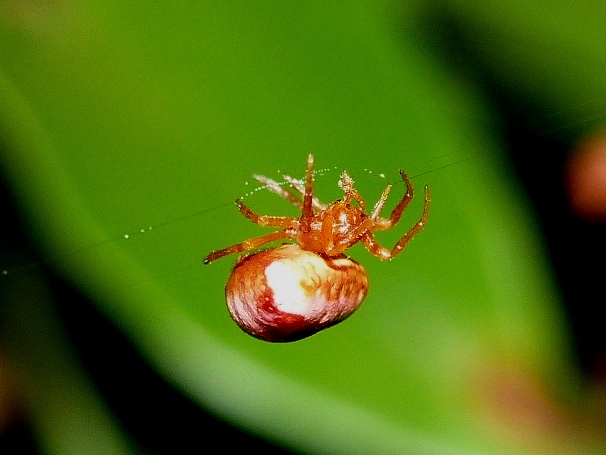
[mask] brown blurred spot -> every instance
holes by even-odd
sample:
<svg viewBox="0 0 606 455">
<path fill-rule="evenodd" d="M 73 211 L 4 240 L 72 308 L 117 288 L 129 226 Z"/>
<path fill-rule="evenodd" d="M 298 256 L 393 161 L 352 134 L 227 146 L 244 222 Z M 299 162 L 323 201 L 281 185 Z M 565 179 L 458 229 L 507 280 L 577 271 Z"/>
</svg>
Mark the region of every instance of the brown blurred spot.
<svg viewBox="0 0 606 455">
<path fill-rule="evenodd" d="M 606 132 L 592 137 L 580 142 L 565 167 L 564 182 L 569 202 L 573 212 L 586 221 L 599 222 L 606 222 Z"/>
<path fill-rule="evenodd" d="M 548 396 L 544 389 L 540 387 L 537 381 L 518 373 L 504 371 L 499 374 L 495 374 L 486 378 L 482 389 L 488 413 L 494 416 L 503 424 L 521 437 L 535 436 L 541 434 L 545 437 L 552 437 L 560 433 L 565 424 L 565 419 L 562 412 Z"/>
<path fill-rule="evenodd" d="M 539 453 L 543 454 L 562 453 L 594 453 L 597 447 L 604 447 L 603 424 L 603 412 L 589 405 L 594 399 L 592 395 L 585 398 L 568 396 L 566 401 L 563 395 L 554 394 L 555 390 L 538 372 L 532 372 L 515 365 L 507 366 L 491 363 L 482 370 L 474 385 L 476 404 L 483 427 L 493 435 L 495 439 L 514 448 L 514 453 Z"/>
</svg>

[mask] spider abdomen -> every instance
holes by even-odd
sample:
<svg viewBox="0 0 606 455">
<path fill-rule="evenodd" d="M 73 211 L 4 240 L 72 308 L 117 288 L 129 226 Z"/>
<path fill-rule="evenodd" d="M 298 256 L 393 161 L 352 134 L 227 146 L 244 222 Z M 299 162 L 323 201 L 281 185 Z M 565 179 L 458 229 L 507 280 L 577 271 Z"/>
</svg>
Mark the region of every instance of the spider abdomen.
<svg viewBox="0 0 606 455">
<path fill-rule="evenodd" d="M 246 332 L 253 336 L 267 341 L 280 342 L 299 340 L 344 320 L 358 308 L 367 294 L 368 278 L 362 265 L 342 255 L 334 258 L 324 257 L 293 244 L 286 244 L 279 247 L 246 256 L 238 261 L 226 285 L 226 298 L 229 311 L 235 322 Z"/>
</svg>

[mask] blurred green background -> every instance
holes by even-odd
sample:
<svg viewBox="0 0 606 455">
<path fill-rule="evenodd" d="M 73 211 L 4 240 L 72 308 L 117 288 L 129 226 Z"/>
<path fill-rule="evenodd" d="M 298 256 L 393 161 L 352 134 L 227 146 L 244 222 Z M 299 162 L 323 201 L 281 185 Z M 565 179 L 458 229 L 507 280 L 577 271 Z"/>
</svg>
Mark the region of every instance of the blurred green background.
<svg viewBox="0 0 606 455">
<path fill-rule="evenodd" d="M 421 1 L 281 2 L 38 2 L 7 0 L 0 3 L 0 168 L 15 209 L 6 212 L 0 267 L 0 428 L 10 435 L 13 420 L 26 422 L 33 450 L 48 453 L 168 453 L 196 440 L 201 449 L 229 425 L 244 431 L 237 440 L 255 447 L 306 453 L 529 454 L 605 453 L 603 389 L 593 381 L 568 318 L 544 229 L 528 194 L 547 189 L 547 170 L 562 161 L 566 148 L 601 125 L 606 108 L 604 7 L 596 2 L 554 1 L 547 9 L 531 2 Z M 235 257 L 204 266 L 201 259 L 210 251 L 267 232 L 242 218 L 232 201 L 251 189 L 253 172 L 279 178 L 278 171 L 302 178 L 308 152 L 315 153 L 317 167 L 329 169 L 318 181 L 318 196 L 327 202 L 340 197 L 336 184 L 341 168 L 350 170 L 363 195 L 373 204 L 387 182 L 364 171 L 385 172 L 387 181 L 397 182 L 400 167 L 412 174 L 417 190 L 429 184 L 433 201 L 428 228 L 393 262 L 381 263 L 358 246 L 349 252 L 369 270 L 370 293 L 360 310 L 342 324 L 296 343 L 274 345 L 248 337 L 231 322 L 224 306 L 224 287 Z M 295 214 L 278 196 L 257 193 L 246 200 L 258 213 Z M 422 199 L 413 201 L 399 227 L 379 237 L 390 246 L 421 216 Z M 138 392 L 141 400 L 127 409 L 113 402 L 108 387 Z M 530 175 L 531 188 L 519 185 L 517 165 L 529 161 L 541 163 Z M 133 432 L 132 423 L 152 412 L 166 419 Z M 390 200 L 391 208 L 403 189 L 397 184 Z M 22 230 L 31 248 L 18 245 Z"/>
</svg>

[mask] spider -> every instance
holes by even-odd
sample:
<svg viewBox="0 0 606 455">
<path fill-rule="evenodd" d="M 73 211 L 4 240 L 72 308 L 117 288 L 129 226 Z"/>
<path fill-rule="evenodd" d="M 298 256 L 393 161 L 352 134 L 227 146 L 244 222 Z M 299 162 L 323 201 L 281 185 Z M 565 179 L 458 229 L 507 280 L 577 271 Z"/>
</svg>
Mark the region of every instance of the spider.
<svg viewBox="0 0 606 455">
<path fill-rule="evenodd" d="M 425 185 L 425 200 L 423 214 L 417 223 L 397 241 L 391 251 L 378 243 L 372 231 L 388 230 L 398 224 L 403 212 L 413 197 L 413 186 L 406 173 L 400 169 L 400 174 L 406 185 L 406 192 L 388 219 L 380 216 L 391 189 L 391 184 L 386 187 L 370 214 L 366 214 L 366 203 L 355 188 L 353 180 L 346 171 L 342 172 L 339 185 L 344 190 L 344 198 L 328 204 L 321 203 L 313 194 L 313 154 L 308 155 L 305 184 L 287 175 L 283 177 L 294 191 L 289 191 L 268 177 L 255 175 L 255 179 L 263 184 L 272 192 L 287 200 L 301 210 L 300 218 L 256 214 L 239 199 L 235 202 L 241 213 L 255 224 L 280 229 L 210 253 L 204 260 L 205 264 L 230 254 L 246 252 L 273 241 L 284 239 L 296 240 L 296 244 L 289 243 L 239 258 L 226 285 L 226 300 L 231 316 L 244 331 L 265 341 L 295 341 L 342 321 L 357 309 L 367 294 L 368 278 L 362 265 L 342 253 L 360 241 L 370 253 L 382 260 L 391 260 L 403 250 L 416 233 L 422 230 L 428 217 L 430 201 L 429 189 Z"/>
</svg>

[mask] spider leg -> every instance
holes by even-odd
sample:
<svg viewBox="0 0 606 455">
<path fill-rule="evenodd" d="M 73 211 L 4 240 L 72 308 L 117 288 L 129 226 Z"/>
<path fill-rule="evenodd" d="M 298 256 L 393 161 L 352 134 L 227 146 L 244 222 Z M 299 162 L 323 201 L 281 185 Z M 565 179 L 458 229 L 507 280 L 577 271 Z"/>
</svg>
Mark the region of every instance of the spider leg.
<svg viewBox="0 0 606 455">
<path fill-rule="evenodd" d="M 373 226 L 378 218 L 381 211 L 387 199 L 391 189 L 391 185 L 388 185 L 375 205 L 371 214 L 367 217 L 357 226 L 349 231 L 349 233 L 336 243 L 333 243 L 331 237 L 325 246 L 325 251 L 327 255 L 334 256 L 340 254 L 361 239 Z M 324 229 L 325 225 L 322 230 L 328 232 L 328 229 Z M 332 220 L 327 222 L 333 223 Z"/>
<path fill-rule="evenodd" d="M 266 226 L 288 228 L 296 228 L 298 225 L 298 218 L 278 216 L 258 215 L 249 208 L 240 199 L 236 199 L 236 204 L 241 213 L 252 222 L 261 226 Z"/>
<path fill-rule="evenodd" d="M 365 202 L 354 186 L 354 181 L 345 170 L 341 173 L 341 178 L 339 182 L 339 186 L 344 190 L 345 194 L 345 201 L 355 200 L 360 207 L 362 211 L 366 212 L 366 206 Z"/>
<path fill-rule="evenodd" d="M 400 170 L 401 176 L 406 185 L 406 192 L 402 199 L 394 209 L 391 214 L 390 218 L 387 219 L 383 218 L 378 219 L 373 229 L 378 230 L 384 230 L 389 229 L 397 224 L 401 217 L 403 212 L 412 199 L 414 194 L 413 186 L 411 181 L 407 174 L 402 170 Z"/>
<path fill-rule="evenodd" d="M 214 251 L 205 257 L 204 264 L 208 264 L 213 261 L 230 254 L 238 253 L 249 250 L 273 241 L 285 238 L 294 238 L 295 235 L 292 229 L 287 229 L 250 239 L 223 249 Z"/>
<path fill-rule="evenodd" d="M 424 190 L 425 194 L 425 200 L 423 213 L 421 219 L 395 244 L 391 251 L 380 245 L 376 240 L 370 231 L 366 232 L 362 240 L 363 243 L 368 251 L 382 260 L 392 259 L 402 251 L 409 242 L 418 232 L 422 230 L 426 223 L 428 217 L 430 204 L 431 200 L 428 186 L 425 186 Z"/>
<path fill-rule="evenodd" d="M 314 218 L 314 214 L 312 206 L 313 202 L 313 154 L 309 154 L 308 156 L 306 177 L 304 193 L 302 214 L 299 223 L 301 232 L 305 234 L 311 232 L 311 224 Z"/>
<path fill-rule="evenodd" d="M 372 254 L 381 260 L 386 260 L 391 258 L 392 256 L 391 252 L 380 244 L 379 243 L 374 236 L 371 231 L 367 231 L 361 239 L 362 242 L 367 250 Z"/>
<path fill-rule="evenodd" d="M 305 186 L 298 180 L 288 175 L 283 175 L 284 180 L 288 183 L 304 197 L 305 191 Z M 326 208 L 326 204 L 321 203 L 314 195 L 312 199 L 312 204 L 314 208 L 320 211 L 324 210 Z"/>
<path fill-rule="evenodd" d="M 426 223 L 428 217 L 429 211 L 430 202 L 431 202 L 429 189 L 427 185 L 424 188 L 425 199 L 424 200 L 424 208 L 422 216 L 420 220 L 398 241 L 394 246 L 391 252 L 391 258 L 395 257 L 395 256 L 401 252 L 408 243 L 418 232 L 422 230 Z"/>
<path fill-rule="evenodd" d="M 270 178 L 264 176 L 258 175 L 253 175 L 253 179 L 254 178 L 265 186 L 269 190 L 287 200 L 297 207 L 297 208 L 302 209 L 303 205 L 302 201 L 293 194 L 287 190 L 277 182 Z M 292 185 L 289 181 L 288 183 Z"/>
</svg>

